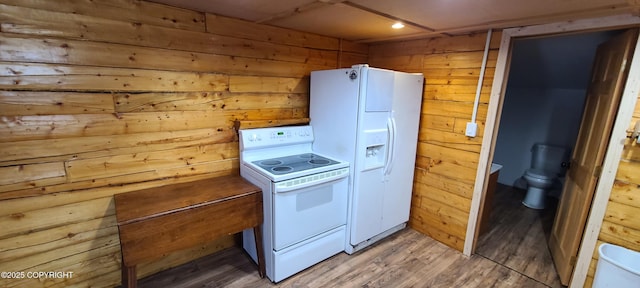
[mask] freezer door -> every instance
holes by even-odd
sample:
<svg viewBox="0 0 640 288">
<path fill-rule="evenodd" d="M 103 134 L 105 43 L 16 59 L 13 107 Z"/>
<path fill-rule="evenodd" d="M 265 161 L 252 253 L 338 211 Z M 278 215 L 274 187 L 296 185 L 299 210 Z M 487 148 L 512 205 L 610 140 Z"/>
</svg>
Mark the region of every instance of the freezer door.
<svg viewBox="0 0 640 288">
<path fill-rule="evenodd" d="M 382 221 L 383 203 L 385 186 L 384 179 L 384 165 L 387 161 L 389 140 L 389 132 L 387 129 L 387 123 L 390 113 L 388 112 L 367 112 L 361 115 L 361 125 L 362 129 L 358 132 L 353 189 L 353 196 L 350 227 L 351 233 L 350 243 L 355 245 L 372 237 L 380 233 Z"/>
<path fill-rule="evenodd" d="M 378 168 L 369 170 L 358 172 L 357 176 L 358 178 L 356 186 L 357 191 L 354 196 L 353 215 L 351 225 L 350 244 L 355 245 L 381 233 L 383 197 L 384 189 L 383 172 L 383 168 Z"/>
<path fill-rule="evenodd" d="M 350 229 L 351 233 L 350 242 L 353 246 L 367 240 L 382 232 L 383 214 L 383 205 L 385 190 L 384 175 L 385 165 L 388 161 L 390 140 L 389 121 L 391 114 L 394 84 L 394 71 L 372 68 L 367 71 L 367 81 L 364 86 L 364 103 L 361 103 L 358 124 L 353 192 Z"/>
<path fill-rule="evenodd" d="M 394 71 L 372 68 L 368 69 L 366 87 L 365 112 L 374 112 L 391 111 L 392 107 L 394 90 Z"/>
</svg>

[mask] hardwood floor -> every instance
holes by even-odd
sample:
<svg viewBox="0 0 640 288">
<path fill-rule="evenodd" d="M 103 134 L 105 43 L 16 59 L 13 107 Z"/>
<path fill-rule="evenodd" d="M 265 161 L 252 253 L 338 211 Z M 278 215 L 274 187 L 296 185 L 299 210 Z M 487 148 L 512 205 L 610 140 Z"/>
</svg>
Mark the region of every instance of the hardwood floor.
<svg viewBox="0 0 640 288">
<path fill-rule="evenodd" d="M 501 213 L 492 213 L 492 222 L 497 223 L 480 239 L 482 246 L 481 253 L 469 257 L 409 228 L 403 230 L 354 255 L 343 253 L 334 256 L 277 284 L 273 284 L 267 279 L 259 278 L 256 266 L 241 248 L 234 247 L 151 276 L 139 281 L 139 287 L 294 287 L 298 288 L 327 287 L 523 287 L 560 287 L 554 270 L 552 264 L 546 262 L 546 257 L 529 251 L 534 247 L 541 250 L 543 245 L 535 238 L 528 237 L 534 229 L 539 229 L 539 212 L 519 209 L 500 208 L 500 204 L 506 204 L 521 196 L 506 197 L 500 196 L 502 192 L 496 191 L 496 211 L 505 210 Z M 495 237 L 506 238 L 504 242 L 494 241 Z M 504 228 L 500 225 L 510 226 Z"/>
<path fill-rule="evenodd" d="M 543 283 L 550 287 L 563 287 L 560 283 L 547 244 L 557 205 L 557 199 L 548 197 L 547 206 L 544 210 L 535 210 L 526 207 L 520 203 L 524 198 L 526 190 L 519 189 L 504 185 L 498 183 L 495 193 L 493 204 L 493 211 L 491 215 L 489 230 L 479 238 L 476 253 L 480 255 Z"/>
</svg>

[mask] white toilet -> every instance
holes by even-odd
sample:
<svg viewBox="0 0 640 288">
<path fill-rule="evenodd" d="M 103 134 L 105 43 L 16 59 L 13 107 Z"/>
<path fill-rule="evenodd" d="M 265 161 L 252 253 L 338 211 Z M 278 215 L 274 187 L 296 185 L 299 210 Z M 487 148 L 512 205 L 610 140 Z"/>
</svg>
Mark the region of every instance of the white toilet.
<svg viewBox="0 0 640 288">
<path fill-rule="evenodd" d="M 532 148 L 531 168 L 526 170 L 523 177 L 527 182 L 528 186 L 526 195 L 522 203 L 526 206 L 533 209 L 544 209 L 545 206 L 547 190 L 553 186 L 558 181 L 558 177 L 563 176 L 566 172 L 566 166 L 562 163 L 568 163 L 569 157 L 567 148 L 543 144 L 534 144 Z"/>
</svg>

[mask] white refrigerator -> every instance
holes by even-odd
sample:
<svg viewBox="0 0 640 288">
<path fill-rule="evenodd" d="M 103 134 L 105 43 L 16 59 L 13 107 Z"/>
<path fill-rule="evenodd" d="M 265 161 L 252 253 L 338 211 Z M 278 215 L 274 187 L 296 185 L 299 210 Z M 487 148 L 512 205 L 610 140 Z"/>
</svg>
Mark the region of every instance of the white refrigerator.
<svg viewBox="0 0 640 288">
<path fill-rule="evenodd" d="M 420 116 L 424 78 L 422 74 L 400 72 L 369 67 L 368 65 L 356 65 L 350 68 L 316 71 L 311 72 L 310 103 L 310 121 L 315 137 L 313 144 L 314 151 L 352 163 L 350 176 L 346 252 L 351 254 L 405 227 L 409 217 Z"/>
</svg>

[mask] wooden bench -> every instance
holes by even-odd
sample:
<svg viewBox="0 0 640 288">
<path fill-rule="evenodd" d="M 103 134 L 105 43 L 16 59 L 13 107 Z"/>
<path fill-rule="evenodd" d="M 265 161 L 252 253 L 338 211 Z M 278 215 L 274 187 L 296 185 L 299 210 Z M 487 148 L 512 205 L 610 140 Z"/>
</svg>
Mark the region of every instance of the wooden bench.
<svg viewBox="0 0 640 288">
<path fill-rule="evenodd" d="M 264 254 L 260 226 L 263 221 L 262 192 L 259 187 L 251 184 L 239 176 L 234 175 L 146 189 L 115 195 L 115 206 L 120 238 L 122 258 L 122 287 L 137 287 L 136 264 L 161 258 L 171 252 L 210 242 L 221 236 L 237 233 L 245 229 L 254 228 L 258 257 L 259 275 L 265 277 Z"/>
</svg>

